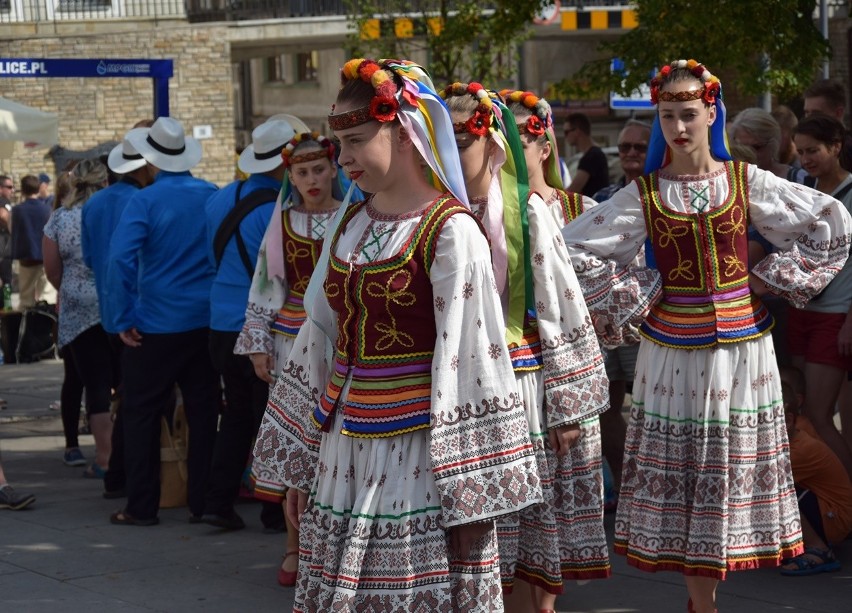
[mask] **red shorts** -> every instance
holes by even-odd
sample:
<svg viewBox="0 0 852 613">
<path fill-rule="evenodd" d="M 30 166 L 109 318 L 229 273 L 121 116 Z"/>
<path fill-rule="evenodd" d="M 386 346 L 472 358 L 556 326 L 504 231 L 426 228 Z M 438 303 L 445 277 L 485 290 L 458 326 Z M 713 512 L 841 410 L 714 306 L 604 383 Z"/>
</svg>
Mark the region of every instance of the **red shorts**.
<svg viewBox="0 0 852 613">
<path fill-rule="evenodd" d="M 847 313 L 826 313 L 790 308 L 789 312 L 788 331 L 788 343 L 791 356 L 804 356 L 805 362 L 829 365 L 844 371 L 852 371 L 852 357 L 841 356 L 838 351 L 838 339 L 839 331 L 847 316 Z"/>
</svg>

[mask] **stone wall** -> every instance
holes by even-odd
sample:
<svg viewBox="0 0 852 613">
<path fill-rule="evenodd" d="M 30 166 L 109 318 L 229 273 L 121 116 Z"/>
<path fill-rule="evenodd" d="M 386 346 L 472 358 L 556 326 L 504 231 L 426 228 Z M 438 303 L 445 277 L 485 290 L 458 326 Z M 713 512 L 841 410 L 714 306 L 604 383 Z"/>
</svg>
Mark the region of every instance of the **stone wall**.
<svg viewBox="0 0 852 613">
<path fill-rule="evenodd" d="M 194 125 L 212 126 L 212 138 L 202 140 L 203 158 L 192 174 L 222 185 L 232 180 L 234 173 L 234 133 L 232 67 L 225 28 L 212 26 L 192 26 L 185 24 L 162 24 L 157 28 L 130 32 L 0 40 L 0 58 L 60 58 L 173 59 L 175 73 L 170 82 L 170 115 L 181 121 L 190 136 Z M 139 120 L 153 116 L 153 88 L 151 80 L 146 78 L 5 78 L 1 80 L 3 97 L 59 115 L 59 145 L 76 150 L 85 150 L 107 141 L 117 141 Z M 47 149 L 25 150 L 18 146 L 14 160 L 0 160 L 0 170 L 18 180 L 23 174 L 45 172 L 55 175 L 52 162 L 44 157 Z"/>
</svg>

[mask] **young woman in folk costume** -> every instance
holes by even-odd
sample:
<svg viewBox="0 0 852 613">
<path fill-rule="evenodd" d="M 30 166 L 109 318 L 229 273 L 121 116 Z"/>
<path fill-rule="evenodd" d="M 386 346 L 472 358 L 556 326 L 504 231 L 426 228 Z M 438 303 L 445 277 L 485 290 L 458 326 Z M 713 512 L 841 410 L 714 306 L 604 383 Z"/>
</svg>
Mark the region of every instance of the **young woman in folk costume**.
<svg viewBox="0 0 852 613">
<path fill-rule="evenodd" d="M 551 108 L 547 101 L 531 92 L 503 89 L 500 94 L 517 121 L 517 127 L 520 134 L 528 173 L 530 190 L 539 194 L 544 200 L 559 226 L 563 226 L 597 203 L 594 199 L 578 193 L 566 192 L 562 180 Z"/>
<path fill-rule="evenodd" d="M 334 161 L 334 146 L 330 140 L 316 133 L 302 133 L 295 136 L 284 148 L 281 154 L 287 168 L 282 194 L 261 247 L 246 310 L 246 321 L 235 346 L 235 353 L 250 355 L 257 376 L 272 385 L 288 355 L 298 331 L 305 319 L 303 297 L 321 250 L 327 227 L 341 203 L 342 194 Z M 283 504 L 286 488 L 282 483 L 278 441 L 282 415 L 277 407 L 268 405 L 259 429 L 252 467 L 255 498 Z M 298 562 L 298 531 L 288 520 L 286 551 L 277 579 L 282 586 L 295 585 Z"/>
<path fill-rule="evenodd" d="M 526 165 L 516 118 L 499 100 L 491 99 L 479 83 L 454 83 L 442 92 L 450 109 L 471 202 L 482 203 L 478 209 L 491 241 L 495 275 L 504 305 L 507 327 L 506 337 L 541 476 L 544 502 L 498 522 L 502 580 L 511 610 L 551 611 L 566 579 L 606 578 L 610 571 L 603 523 L 600 433 L 597 415 L 607 408 L 607 380 L 597 339 L 560 233 L 562 215 L 554 216 L 540 195 L 527 187 Z"/>
<path fill-rule="evenodd" d="M 779 375 L 769 330 L 773 323 L 758 296 L 770 291 L 800 306 L 821 291 L 842 267 L 848 252 L 850 217 L 835 199 L 752 166 L 730 161 L 724 138 L 725 119 L 719 80 L 695 60 L 680 60 L 664 68 L 651 82 L 652 98 L 658 105 L 646 167 L 649 172 L 562 230 L 595 323 L 605 345 L 618 345 L 631 325 L 639 325 L 641 336 L 615 532 L 615 548 L 630 564 L 647 571 L 672 570 L 684 574 L 690 598 L 688 609 L 702 613 L 714 612 L 716 584 L 730 571 L 772 566 L 802 551 L 801 531 L 790 468 Z M 778 249 L 748 270 L 748 221 Z M 645 240 L 648 268 L 628 267 Z"/>
<path fill-rule="evenodd" d="M 341 143 L 339 163 L 370 197 L 340 210 L 304 299 L 308 318 L 271 394 L 270 405 L 285 409 L 281 441 L 290 516 L 300 518 L 300 560 L 295 611 L 503 611 L 494 520 L 542 500 L 534 454 L 512 376 L 485 234 L 468 208 L 449 115 L 421 67 L 405 61 L 354 59 L 343 66 L 341 90 L 328 121 Z M 437 190 L 423 173 L 424 162 L 446 191 Z"/>
</svg>

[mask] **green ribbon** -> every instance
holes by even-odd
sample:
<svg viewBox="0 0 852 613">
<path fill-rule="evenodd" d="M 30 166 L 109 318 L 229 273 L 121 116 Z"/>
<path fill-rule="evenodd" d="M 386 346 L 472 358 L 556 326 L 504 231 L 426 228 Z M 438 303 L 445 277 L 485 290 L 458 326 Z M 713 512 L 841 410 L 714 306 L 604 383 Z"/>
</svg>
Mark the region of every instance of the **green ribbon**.
<svg viewBox="0 0 852 613">
<path fill-rule="evenodd" d="M 508 344 L 520 344 L 522 340 L 525 316 L 528 312 L 534 318 L 535 311 L 532 275 L 527 206 L 529 195 L 529 179 L 522 145 L 514 116 L 505 105 L 495 102 L 500 108 L 502 119 L 499 125 L 507 147 L 507 159 L 500 171 L 501 188 L 503 200 L 503 220 L 507 246 L 507 263 L 508 309 L 506 327 L 506 339 Z"/>
</svg>

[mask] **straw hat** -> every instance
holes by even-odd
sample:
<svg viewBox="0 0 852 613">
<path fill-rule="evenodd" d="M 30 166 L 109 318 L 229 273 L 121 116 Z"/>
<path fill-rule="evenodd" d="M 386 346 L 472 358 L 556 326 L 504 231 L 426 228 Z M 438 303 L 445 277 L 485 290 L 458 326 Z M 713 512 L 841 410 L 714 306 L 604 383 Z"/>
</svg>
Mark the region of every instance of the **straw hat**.
<svg viewBox="0 0 852 613">
<path fill-rule="evenodd" d="M 175 172 L 181 172 L 189 170 L 200 162 L 202 155 L 202 149 L 200 143 L 194 138 L 185 136 L 183 125 L 177 120 L 170 117 L 159 117 L 150 128 L 141 128 L 137 130 L 131 130 L 126 137 L 134 148 L 143 156 L 146 161 L 160 169 Z"/>
<path fill-rule="evenodd" d="M 148 164 L 143 157 L 133 146 L 129 141 L 127 137 L 129 132 L 118 146 L 113 148 L 109 153 L 107 163 L 109 168 L 114 172 L 118 174 L 126 174 L 134 171 Z M 133 132 L 147 132 L 146 128 L 138 128 L 130 131 Z"/>
<path fill-rule="evenodd" d="M 284 147 L 295 135 L 295 130 L 287 120 L 271 118 L 264 123 L 255 128 L 252 134 L 252 143 L 243 150 L 238 161 L 238 166 L 241 171 L 250 174 L 268 172 L 274 170 L 283 164 L 281 153 Z"/>
</svg>

